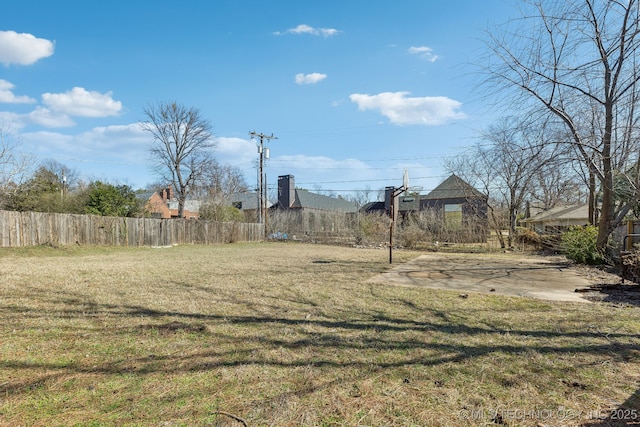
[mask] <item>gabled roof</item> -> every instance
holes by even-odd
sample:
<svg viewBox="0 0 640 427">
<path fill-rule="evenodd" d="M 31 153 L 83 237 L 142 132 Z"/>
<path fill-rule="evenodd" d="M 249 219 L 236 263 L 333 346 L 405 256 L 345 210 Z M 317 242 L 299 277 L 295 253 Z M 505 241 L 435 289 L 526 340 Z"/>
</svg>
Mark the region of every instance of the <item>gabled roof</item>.
<svg viewBox="0 0 640 427">
<path fill-rule="evenodd" d="M 527 223 L 540 223 L 552 221 L 587 220 L 589 216 L 588 209 L 588 204 L 582 204 L 578 205 L 570 205 L 558 206 L 541 212 L 523 221 Z"/>
<path fill-rule="evenodd" d="M 462 198 L 485 198 L 485 196 L 465 181 L 460 178 L 456 175 L 452 174 L 428 194 L 420 198 L 424 200 L 459 199 Z"/>
<path fill-rule="evenodd" d="M 343 199 L 331 197 L 309 192 L 308 190 L 296 189 L 296 196 L 292 208 L 307 208 L 337 212 L 357 212 L 357 207 L 355 203 Z"/>
</svg>

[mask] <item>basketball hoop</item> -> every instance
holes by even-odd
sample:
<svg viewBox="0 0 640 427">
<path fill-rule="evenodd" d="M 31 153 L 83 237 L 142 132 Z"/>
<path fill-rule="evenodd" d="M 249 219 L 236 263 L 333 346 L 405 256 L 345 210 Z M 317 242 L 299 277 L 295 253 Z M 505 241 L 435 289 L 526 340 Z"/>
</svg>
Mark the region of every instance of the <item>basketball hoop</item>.
<svg viewBox="0 0 640 427">
<path fill-rule="evenodd" d="M 406 195 L 409 189 L 409 180 L 408 169 L 405 169 L 404 171 L 403 180 L 403 184 L 404 192 Z"/>
</svg>

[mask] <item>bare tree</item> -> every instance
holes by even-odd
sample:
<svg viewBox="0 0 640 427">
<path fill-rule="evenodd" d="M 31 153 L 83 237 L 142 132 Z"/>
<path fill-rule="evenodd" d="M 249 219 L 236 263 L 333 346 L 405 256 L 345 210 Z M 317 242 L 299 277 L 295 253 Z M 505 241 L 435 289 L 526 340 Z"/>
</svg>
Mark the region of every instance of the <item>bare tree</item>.
<svg viewBox="0 0 640 427">
<path fill-rule="evenodd" d="M 150 106 L 144 109 L 147 120 L 141 123 L 144 130 L 150 132 L 154 138 L 154 142 L 150 150 L 157 172 L 162 179 L 172 184 L 176 192 L 178 203 L 178 216 L 183 218 L 185 202 L 191 191 L 201 181 L 207 166 L 212 164 L 215 145 L 212 140 L 211 127 L 210 123 L 202 117 L 198 109 L 186 107 L 175 102 L 168 102 Z"/>
<path fill-rule="evenodd" d="M 580 204 L 586 201 L 587 193 L 579 177 L 571 168 L 572 160 L 564 156 L 548 159 L 550 162 L 536 173 L 530 190 L 531 201 L 539 207 L 544 210 L 550 209 L 562 204 Z"/>
<path fill-rule="evenodd" d="M 205 168 L 201 185 L 199 190 L 203 197 L 211 199 L 224 199 L 235 193 L 248 191 L 248 185 L 241 170 L 228 164 L 222 164 L 214 161 Z"/>
<path fill-rule="evenodd" d="M 248 186 L 242 172 L 239 168 L 226 164 L 222 165 L 213 160 L 212 164 L 208 165 L 205 169 L 201 185 L 194 187 L 193 194 L 206 202 L 201 207 L 201 217 L 221 221 L 232 220 L 241 214 L 236 209 L 231 207 L 231 196 L 237 193 L 248 192 Z"/>
<path fill-rule="evenodd" d="M 346 199 L 355 203 L 358 209 L 359 209 L 368 203 L 372 201 L 373 191 L 368 184 L 364 189 L 358 190 L 353 193 L 353 194 L 346 196 Z"/>
<path fill-rule="evenodd" d="M 614 174 L 616 170 L 627 170 L 630 162 L 637 163 L 637 138 L 630 137 L 637 134 L 635 109 L 639 98 L 637 83 L 640 78 L 637 68 L 640 45 L 640 14 L 638 0 L 567 0 L 562 2 L 543 0 L 525 0 L 523 18 L 509 23 L 492 31 L 488 38 L 489 55 L 484 63 L 488 83 L 519 103 L 511 107 L 549 115 L 564 125 L 571 138 L 565 143 L 573 145 L 590 172 L 600 183 L 602 199 L 597 246 L 601 251 L 605 248 L 610 234 L 640 196 L 637 190 L 629 203 L 616 206 L 614 198 Z"/>
<path fill-rule="evenodd" d="M 488 128 L 484 133 L 481 142 L 477 144 L 466 154 L 450 161 L 447 166 L 449 171 L 463 177 L 474 186 L 480 187 L 488 199 L 489 216 L 503 248 L 505 244 L 501 234 L 502 221 L 500 220 L 499 207 L 505 208 L 508 217 L 507 222 L 508 235 L 506 245 L 511 248 L 516 233 L 517 217 L 523 208 L 524 202 L 533 189 L 536 177 L 547 168 L 547 163 L 556 156 L 557 145 L 545 144 L 547 127 L 520 121 L 513 117 L 507 117 Z"/>
<path fill-rule="evenodd" d="M 9 129 L 0 126 L 0 187 L 5 188 L 8 184 L 13 183 L 24 173 L 26 172 L 30 163 L 30 159 L 19 151 L 20 143 L 12 135 Z"/>
</svg>

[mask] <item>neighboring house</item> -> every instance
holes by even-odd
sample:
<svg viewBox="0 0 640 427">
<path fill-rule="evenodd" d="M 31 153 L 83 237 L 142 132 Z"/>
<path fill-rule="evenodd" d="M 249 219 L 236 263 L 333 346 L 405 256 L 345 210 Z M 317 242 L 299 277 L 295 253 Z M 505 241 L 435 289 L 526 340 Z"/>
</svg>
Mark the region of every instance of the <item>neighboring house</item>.
<svg viewBox="0 0 640 427">
<path fill-rule="evenodd" d="M 358 209 L 355 203 L 341 198 L 337 198 L 313 193 L 306 190 L 295 188 L 295 183 L 293 175 L 278 176 L 278 201 L 274 208 L 280 210 L 295 210 L 307 212 L 324 213 L 332 212 L 333 213 L 356 213 Z"/>
<path fill-rule="evenodd" d="M 456 175 L 452 175 L 426 195 L 411 194 L 398 196 L 397 201 L 398 212 L 403 219 L 413 212 L 430 210 L 440 212 L 443 219 L 449 218 L 464 221 L 480 219 L 486 221 L 488 208 L 486 196 Z M 382 212 L 389 213 L 391 193 L 396 187 L 385 187 L 385 202 L 373 202 L 365 204 L 362 208 L 361 212 Z"/>
<path fill-rule="evenodd" d="M 388 214 L 387 210 L 386 203 L 382 201 L 376 201 L 374 202 L 369 202 L 363 205 L 360 209 L 361 212 L 366 213 L 386 213 Z"/>
<path fill-rule="evenodd" d="M 230 195 L 228 198 L 230 205 L 244 212 L 256 212 L 258 208 L 259 203 L 258 192 L 238 192 Z"/>
<path fill-rule="evenodd" d="M 521 221 L 524 226 L 539 233 L 554 233 L 566 231 L 570 226 L 583 226 L 589 224 L 589 213 L 588 204 L 580 204 L 576 205 L 569 205 L 557 206 L 553 208 L 539 212 L 532 216 Z"/>
<path fill-rule="evenodd" d="M 488 208 L 487 197 L 456 175 L 452 175 L 426 195 L 411 194 L 398 196 L 397 200 L 398 218 L 401 222 L 411 215 L 429 211 L 432 215 L 431 220 L 431 230 L 443 240 L 454 238 L 459 241 L 476 242 L 486 240 L 488 227 L 487 214 Z M 364 205 L 361 211 L 371 213 L 385 213 L 389 215 L 391 195 L 395 188 L 388 186 L 385 190 L 385 202 L 375 202 Z"/>
<path fill-rule="evenodd" d="M 178 203 L 177 198 L 174 197 L 172 187 L 168 187 L 155 193 L 153 193 L 146 202 L 146 210 L 155 218 L 178 218 Z M 185 218 L 197 219 L 199 216 L 199 210 L 202 202 L 198 200 L 186 200 L 183 213 Z"/>
<path fill-rule="evenodd" d="M 355 220 L 357 211 L 357 204 L 343 199 L 318 194 L 305 190 L 295 188 L 294 175 L 278 176 L 278 201 L 270 210 L 276 215 L 271 215 L 269 220 L 276 230 L 293 235 L 297 233 L 304 234 L 333 233 L 345 229 L 344 225 L 348 222 Z"/>
<path fill-rule="evenodd" d="M 488 234 L 488 206 L 487 197 L 457 175 L 453 174 L 425 196 L 420 197 L 420 211 L 430 211 L 438 218 L 442 228 L 440 233 L 445 240 L 448 234 L 455 233 L 458 241 L 463 242 L 485 242 Z"/>
<path fill-rule="evenodd" d="M 226 198 L 229 204 L 243 212 L 246 220 L 250 222 L 256 221 L 259 217 L 258 212 L 259 201 L 258 192 L 250 192 L 239 192 L 231 194 Z M 273 205 L 268 199 L 266 202 L 267 208 L 271 208 Z"/>
<path fill-rule="evenodd" d="M 461 225 L 471 222 L 486 222 L 488 208 L 487 197 L 455 174 L 452 174 L 428 194 L 420 197 L 420 211 L 431 210 L 440 212 L 443 219 L 447 221 L 459 221 Z"/>
</svg>

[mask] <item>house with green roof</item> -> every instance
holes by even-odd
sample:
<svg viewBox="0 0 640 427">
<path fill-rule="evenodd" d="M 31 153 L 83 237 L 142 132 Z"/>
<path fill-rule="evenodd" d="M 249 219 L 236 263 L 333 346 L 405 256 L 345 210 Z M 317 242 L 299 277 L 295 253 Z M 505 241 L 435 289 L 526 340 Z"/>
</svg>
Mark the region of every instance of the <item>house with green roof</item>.
<svg viewBox="0 0 640 427">
<path fill-rule="evenodd" d="M 356 203 L 340 198 L 336 198 L 315 193 L 302 189 L 295 188 L 295 180 L 293 175 L 278 176 L 278 201 L 274 208 L 281 210 L 296 210 L 308 212 L 322 213 L 326 213 L 330 212 L 335 213 L 356 213 L 358 209 Z"/>
<path fill-rule="evenodd" d="M 271 215 L 271 223 L 278 220 L 282 222 L 280 227 L 289 234 L 326 233 L 331 233 L 343 228 L 344 223 L 355 220 L 358 209 L 356 203 L 340 198 L 326 196 L 295 187 L 295 180 L 293 175 L 278 176 L 278 201 L 271 209 L 275 215 Z"/>
</svg>

